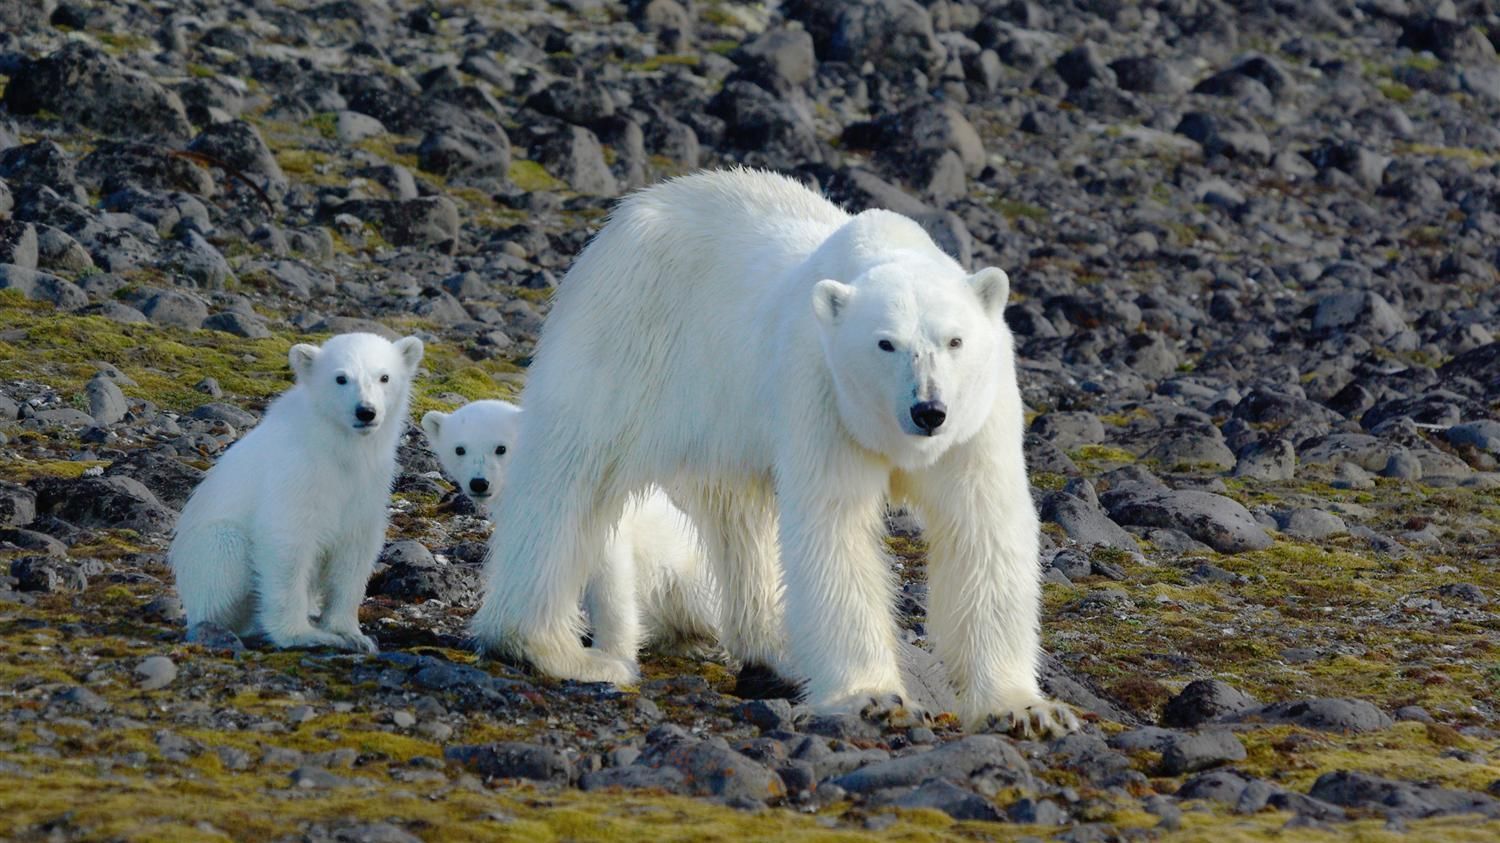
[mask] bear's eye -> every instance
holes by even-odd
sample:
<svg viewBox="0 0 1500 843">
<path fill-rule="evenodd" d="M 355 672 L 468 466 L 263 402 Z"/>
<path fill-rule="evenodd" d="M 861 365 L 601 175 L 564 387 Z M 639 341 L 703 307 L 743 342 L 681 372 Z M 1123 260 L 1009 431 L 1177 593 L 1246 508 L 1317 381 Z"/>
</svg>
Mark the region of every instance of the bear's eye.
<svg viewBox="0 0 1500 843">
<path fill-rule="evenodd" d="M 466 455 L 466 449 L 462 446 L 458 446 L 455 450 L 456 455 L 461 456 Z"/>
<path fill-rule="evenodd" d="M 888 352 L 893 352 L 895 349 L 894 345 L 888 340 L 883 339 L 878 342 L 878 346 L 880 350 Z"/>
<path fill-rule="evenodd" d="M 498 445 L 495 449 L 495 454 L 504 456 L 507 452 L 507 446 L 503 445 Z"/>
<path fill-rule="evenodd" d="M 384 374 L 380 376 L 380 383 L 388 383 L 390 379 L 389 374 Z"/>
<path fill-rule="evenodd" d="M 950 349 L 958 349 L 962 347 L 963 343 L 963 338 L 955 337 L 949 340 L 948 345 Z"/>
<path fill-rule="evenodd" d="M 335 380 L 338 385 L 346 385 L 348 381 L 347 377 L 344 375 L 338 375 Z"/>
</svg>

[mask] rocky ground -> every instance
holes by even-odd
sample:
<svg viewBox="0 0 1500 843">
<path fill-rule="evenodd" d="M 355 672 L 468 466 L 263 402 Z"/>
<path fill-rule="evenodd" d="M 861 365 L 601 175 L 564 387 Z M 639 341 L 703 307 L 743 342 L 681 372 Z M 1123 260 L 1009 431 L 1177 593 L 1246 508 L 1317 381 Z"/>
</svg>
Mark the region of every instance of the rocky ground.
<svg viewBox="0 0 1500 843">
<path fill-rule="evenodd" d="M 11 0 L 0 4 L 0 567 L 0 839 L 25 840 L 846 839 L 877 832 L 898 839 L 1496 839 L 1500 834 L 1500 342 L 1500 62 L 1500 4 L 1476 0 L 1068 0 L 695 2 L 270 0 L 249 3 Z M 640 688 L 561 684 L 474 659 L 463 639 L 487 532 L 412 434 L 394 500 L 391 540 L 361 616 L 385 652 L 374 657 L 258 650 L 221 636 L 187 642 L 163 556 L 176 513 L 200 475 L 286 384 L 289 344 L 353 328 L 421 334 L 430 347 L 412 412 L 517 393 L 553 287 L 618 194 L 674 174 L 739 162 L 791 172 L 854 209 L 884 205 L 919 218 L 961 260 L 1010 270 L 1035 494 L 1045 519 L 1047 688 L 1088 715 L 1085 732 L 1051 743 L 960 733 L 945 718 L 929 724 L 812 717 L 782 700 L 741 701 L 731 668 L 711 659 L 648 655 Z M 889 539 L 910 643 L 923 642 L 922 544 L 898 514 Z"/>
</svg>

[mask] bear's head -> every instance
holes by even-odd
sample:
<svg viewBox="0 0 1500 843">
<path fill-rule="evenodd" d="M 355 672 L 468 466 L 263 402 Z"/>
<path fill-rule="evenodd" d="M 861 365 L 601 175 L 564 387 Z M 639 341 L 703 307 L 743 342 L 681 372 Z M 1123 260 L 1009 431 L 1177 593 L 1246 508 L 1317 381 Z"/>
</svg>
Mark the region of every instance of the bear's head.
<svg viewBox="0 0 1500 843">
<path fill-rule="evenodd" d="M 819 281 L 814 287 L 813 307 L 842 422 L 856 441 L 908 471 L 930 465 L 952 446 L 974 437 L 992 413 L 1003 376 L 1002 364 L 1012 345 L 1003 317 L 1009 281 L 1005 271 L 989 267 L 969 275 L 948 257 L 930 251 L 897 249 L 853 279 Z"/>
<path fill-rule="evenodd" d="M 293 345 L 288 355 L 299 386 L 305 390 L 316 413 L 336 427 L 367 436 L 382 428 L 402 430 L 411 382 L 425 349 L 420 339 L 408 336 L 393 343 L 373 334 L 351 333 L 334 336 L 320 347 L 304 344 Z"/>
<path fill-rule="evenodd" d="M 521 408 L 504 401 L 486 400 L 472 402 L 451 413 L 432 411 L 423 416 L 421 426 L 432 449 L 437 455 L 446 473 L 456 481 L 461 491 L 477 503 L 483 505 L 497 495 L 503 485 L 509 454 L 513 452 L 520 423 Z"/>
</svg>

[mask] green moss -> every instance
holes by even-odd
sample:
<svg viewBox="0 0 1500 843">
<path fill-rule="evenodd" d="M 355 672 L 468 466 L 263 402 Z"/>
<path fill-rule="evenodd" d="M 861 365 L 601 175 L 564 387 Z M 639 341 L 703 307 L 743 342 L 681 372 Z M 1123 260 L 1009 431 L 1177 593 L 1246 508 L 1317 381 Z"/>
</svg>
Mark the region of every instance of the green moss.
<svg viewBox="0 0 1500 843">
<path fill-rule="evenodd" d="M 216 70 L 211 67 L 202 64 L 194 63 L 187 64 L 187 71 L 191 76 L 199 78 L 212 78 L 218 75 Z"/>
<path fill-rule="evenodd" d="M 508 173 L 510 180 L 523 190 L 528 192 L 535 191 L 554 191 L 566 189 L 566 184 L 550 174 L 539 163 L 525 159 L 513 158 Z"/>
<path fill-rule="evenodd" d="M 304 121 L 304 127 L 314 130 L 325 139 L 331 140 L 337 138 L 337 115 L 331 112 L 322 112 Z"/>
<path fill-rule="evenodd" d="M 678 66 L 697 67 L 701 61 L 698 55 L 691 54 L 664 54 L 651 57 L 641 62 L 623 66 L 627 71 L 642 72 L 653 72 L 669 66 Z"/>
<path fill-rule="evenodd" d="M 1040 221 L 1050 220 L 1050 214 L 1045 208 L 1021 202 L 1000 198 L 996 198 L 989 203 L 992 208 L 1000 213 L 1009 220 L 1024 218 Z"/>
<path fill-rule="evenodd" d="M 1410 57 L 1403 64 L 1403 66 L 1420 72 L 1431 72 L 1440 69 L 1443 65 L 1441 59 L 1429 54 L 1418 54 Z"/>
<path fill-rule="evenodd" d="M 77 478 L 89 469 L 108 465 L 106 461 L 88 460 L 71 461 L 67 460 L 31 460 L 19 458 L 0 459 L 0 476 L 12 482 L 23 483 L 41 477 Z"/>
<path fill-rule="evenodd" d="M 1413 89 L 1402 83 L 1393 81 L 1385 81 L 1377 84 L 1378 89 L 1386 98 L 1399 103 L 1408 102 L 1414 95 Z"/>
</svg>

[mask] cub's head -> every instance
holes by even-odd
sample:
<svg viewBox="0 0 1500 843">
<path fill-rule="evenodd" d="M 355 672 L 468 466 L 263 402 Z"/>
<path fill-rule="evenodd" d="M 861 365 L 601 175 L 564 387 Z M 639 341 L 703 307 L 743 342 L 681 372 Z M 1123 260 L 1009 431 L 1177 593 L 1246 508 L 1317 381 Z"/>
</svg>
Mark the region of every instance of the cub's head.
<svg viewBox="0 0 1500 843">
<path fill-rule="evenodd" d="M 950 447 L 976 434 L 993 409 L 1002 376 L 1003 355 L 1011 345 L 1002 316 L 1008 293 L 1008 276 L 1001 269 L 987 268 L 968 276 L 951 259 L 924 251 L 896 251 L 888 261 L 874 265 L 857 278 L 817 282 L 812 301 L 843 424 L 860 445 L 884 455 L 900 468 L 913 469 L 931 464 Z"/>
<path fill-rule="evenodd" d="M 422 419 L 421 427 L 445 471 L 458 485 L 461 491 L 477 503 L 486 505 L 503 487 L 509 456 L 514 449 L 520 422 L 521 408 L 507 402 L 495 400 L 473 401 L 451 413 L 427 412 Z"/>
<path fill-rule="evenodd" d="M 398 431 L 404 420 L 411 382 L 425 349 L 420 339 L 408 336 L 393 343 L 373 334 L 351 333 L 334 336 L 321 347 L 305 344 L 294 345 L 289 352 L 289 360 L 299 386 L 305 388 L 316 411 L 324 418 L 339 427 L 365 436 L 395 424 Z"/>
</svg>

